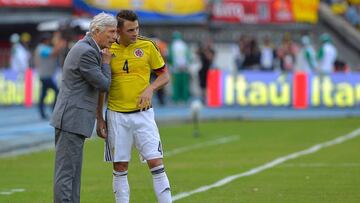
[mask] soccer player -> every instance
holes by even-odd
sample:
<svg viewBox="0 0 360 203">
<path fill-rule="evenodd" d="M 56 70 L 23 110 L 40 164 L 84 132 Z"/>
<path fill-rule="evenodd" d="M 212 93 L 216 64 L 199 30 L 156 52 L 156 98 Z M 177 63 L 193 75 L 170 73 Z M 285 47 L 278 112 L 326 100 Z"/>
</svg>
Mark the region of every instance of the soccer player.
<svg viewBox="0 0 360 203">
<path fill-rule="evenodd" d="M 108 95 L 108 103 L 106 117 L 107 122 L 106 125 L 102 113 L 104 98 L 103 94 L 99 96 L 99 103 L 97 113 L 97 132 L 99 136 L 105 138 L 106 142 L 104 153 L 105 157 L 105 161 L 113 162 L 113 187 L 115 198 L 117 203 L 125 203 L 129 202 L 130 196 L 130 192 L 127 175 L 128 173 L 128 166 L 131 156 L 132 145 L 134 144 L 141 155 L 146 160 L 153 177 L 153 186 L 159 203 L 167 203 L 172 202 L 169 181 L 165 172 L 162 159 L 163 155 L 162 147 L 158 129 L 154 119 L 154 112 L 151 104 L 153 92 L 161 88 L 169 82 L 169 75 L 163 59 L 156 44 L 149 39 L 139 36 L 139 27 L 138 18 L 134 11 L 124 10 L 117 13 L 118 27 L 117 31 L 119 36 L 117 40 L 110 49 L 113 55 L 110 65 L 112 74 L 111 86 Z M 151 70 L 155 72 L 157 76 L 155 80 L 150 84 L 150 76 Z"/>
</svg>

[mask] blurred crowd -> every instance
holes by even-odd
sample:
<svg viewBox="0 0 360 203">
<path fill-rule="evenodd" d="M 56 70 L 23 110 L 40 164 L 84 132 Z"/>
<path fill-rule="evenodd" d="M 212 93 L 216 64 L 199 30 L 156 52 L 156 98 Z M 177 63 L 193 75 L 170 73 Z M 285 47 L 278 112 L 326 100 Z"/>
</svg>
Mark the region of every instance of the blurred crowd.
<svg viewBox="0 0 360 203">
<path fill-rule="evenodd" d="M 348 22 L 354 26 L 360 31 L 360 0 L 324 0 L 325 2 L 329 4 L 333 13 L 344 17 Z"/>
<path fill-rule="evenodd" d="M 312 35 L 303 35 L 297 40 L 293 40 L 291 33 L 284 33 L 280 43 L 273 43 L 273 36 L 265 36 L 261 39 L 257 38 L 252 35 L 243 35 L 235 42 L 231 46 L 230 56 L 224 57 L 223 50 L 216 45 L 211 38 L 205 39 L 196 44 L 186 42 L 179 32 L 174 32 L 171 41 L 167 42 L 161 41 L 162 53 L 167 62 L 172 75 L 172 87 L 166 91 L 160 93 L 159 99 L 161 104 L 165 104 L 167 100 L 161 97 L 171 96 L 172 103 L 177 104 L 185 103 L 190 99 L 195 97 L 205 101 L 207 84 L 207 75 L 209 70 L 214 68 L 225 69 L 224 64 L 229 62 L 223 60 L 233 60 L 235 71 L 239 72 L 247 70 L 256 71 L 268 71 L 287 72 L 302 71 L 312 73 L 325 75 L 337 72 L 350 72 L 351 70 L 347 63 L 339 59 L 337 47 L 334 45 L 332 37 L 327 33 L 323 33 L 319 36 L 315 37 Z"/>
<path fill-rule="evenodd" d="M 321 34 L 318 40 L 320 44 L 316 44 L 310 35 L 303 35 L 298 42 L 292 39 L 291 33 L 284 33 L 283 37 L 279 45 L 274 44 L 270 36 L 264 36 L 259 43 L 258 39 L 251 36 L 241 36 L 239 39 L 234 51 L 236 54 L 235 59 L 235 63 L 238 71 L 245 70 L 251 70 L 272 71 L 277 70 L 286 72 L 299 71 L 312 72 L 320 74 L 329 74 L 335 72 L 347 72 L 351 70 L 346 63 L 338 59 L 338 52 L 330 35 L 326 33 Z"/>
<path fill-rule="evenodd" d="M 197 43 L 185 41 L 181 32 L 174 31 L 171 38 L 166 41 L 155 35 L 149 35 L 157 44 L 163 57 L 168 65 L 171 75 L 171 84 L 156 93 L 158 105 L 175 104 L 186 104 L 196 97 L 205 103 L 208 71 L 213 68 L 224 69 L 223 60 L 231 60 L 234 68 L 238 72 L 246 70 L 287 72 L 302 71 L 320 74 L 329 74 L 335 72 L 350 72 L 348 65 L 339 59 L 337 50 L 330 35 L 325 32 L 319 36 L 307 35 L 297 36 L 296 41 L 290 33 L 284 33 L 275 44 L 273 36 L 266 35 L 261 38 L 253 35 L 241 35 L 237 41 L 230 45 L 230 55 L 224 58 L 218 55 L 224 55 L 223 50 L 216 45 L 211 38 L 204 39 Z M 45 32 L 36 37 L 35 46 L 31 49 L 29 45 L 32 39 L 28 33 L 14 34 L 9 39 L 12 44 L 11 52 L 10 69 L 19 73 L 20 78 L 24 76 L 24 72 L 30 67 L 34 67 L 38 74 L 41 84 L 39 103 L 40 116 L 46 120 L 47 115 L 44 109 L 44 102 L 48 89 L 52 89 L 57 94 L 58 87 L 55 76 L 60 73 L 61 67 L 67 53 L 73 44 L 86 33 L 69 35 L 62 30 L 54 32 Z"/>
<path fill-rule="evenodd" d="M 192 47 L 190 43 L 185 41 L 181 33 L 175 30 L 172 35 L 171 41 L 167 42 L 161 40 L 157 37 L 152 37 L 158 45 L 161 53 L 169 68 L 171 75 L 171 85 L 164 89 L 157 92 L 157 97 L 160 105 L 165 105 L 168 100 L 168 95 L 171 95 L 171 102 L 174 104 L 187 104 L 189 100 L 195 97 L 205 101 L 206 94 L 207 76 L 209 69 L 213 67 L 213 63 L 215 58 L 215 49 L 214 51 L 212 40 L 208 39 L 198 44 L 195 50 Z"/>
<path fill-rule="evenodd" d="M 305 35 L 295 41 L 290 33 L 284 33 L 280 43 L 274 44 L 272 36 L 265 36 L 262 38 L 256 38 L 251 35 L 242 35 L 231 47 L 233 64 L 238 72 L 246 70 L 265 71 L 280 71 L 285 72 L 300 71 L 311 72 L 321 74 L 329 74 L 335 72 L 348 72 L 351 70 L 345 62 L 338 60 L 338 52 L 329 34 L 324 33 L 315 40 L 313 36 Z M 174 104 L 185 104 L 191 99 L 195 97 L 205 101 L 207 84 L 207 74 L 210 69 L 215 68 L 224 68 L 219 64 L 215 64 L 216 53 L 220 53 L 223 50 L 218 50 L 211 38 L 205 39 L 198 43 L 192 43 L 186 42 L 180 32 L 174 30 L 171 40 L 165 41 L 154 35 L 149 36 L 157 43 L 163 57 L 166 61 L 172 76 L 171 80 L 172 84 L 166 89 L 157 92 L 157 100 L 160 105 L 164 105 L 169 101 Z M 73 43 L 82 36 L 77 35 L 74 37 L 64 37 L 64 33 L 58 31 L 51 33 L 43 33 L 38 37 L 39 39 L 37 44 L 33 50 L 29 49 L 30 35 L 26 33 L 19 34 L 13 34 L 10 38 L 12 45 L 10 67 L 13 71 L 20 73 L 19 76 L 23 76 L 25 70 L 29 67 L 34 67 L 38 73 L 42 86 L 39 105 L 41 117 L 46 118 L 44 111 L 43 102 L 48 89 L 53 89 L 57 94 L 58 90 L 56 82 L 53 82 L 56 72 L 59 72 L 67 52 Z"/>
<path fill-rule="evenodd" d="M 45 55 L 40 56 L 39 47 L 41 51 L 46 43 L 48 49 L 56 48 L 59 53 L 50 57 L 54 58 L 54 62 L 56 66 L 61 66 L 68 51 L 73 41 L 69 39 L 63 37 L 63 33 L 59 31 L 51 33 L 52 32 L 46 32 L 42 33 L 33 40 L 32 37 L 29 33 L 25 32 L 21 33 L 22 34 L 15 33 L 10 36 L 11 47 L 10 52 L 9 68 L 16 73 L 19 73 L 20 78 L 26 70 L 28 68 L 38 67 L 40 62 L 39 60 L 43 58 Z M 34 46 L 30 46 L 31 43 Z"/>
<path fill-rule="evenodd" d="M 33 39 L 29 33 L 25 32 L 20 34 L 16 33 L 12 34 L 9 40 L 11 43 L 9 66 L 9 71 L 16 75 L 19 81 L 25 80 L 25 76 L 28 71 L 36 70 L 38 78 L 40 82 L 40 91 L 38 107 L 39 109 L 39 113 L 42 119 L 47 119 L 48 117 L 45 104 L 45 100 L 49 89 L 53 90 L 55 94 L 55 99 L 52 106 L 55 104 L 56 98 L 59 91 L 57 73 L 59 73 L 64 62 L 66 56 L 71 47 L 81 36 L 75 35 L 70 35 L 64 30 L 59 29 L 58 31 L 52 32 L 43 32 L 41 33 Z M 30 46 L 31 43 L 34 46 Z"/>
</svg>

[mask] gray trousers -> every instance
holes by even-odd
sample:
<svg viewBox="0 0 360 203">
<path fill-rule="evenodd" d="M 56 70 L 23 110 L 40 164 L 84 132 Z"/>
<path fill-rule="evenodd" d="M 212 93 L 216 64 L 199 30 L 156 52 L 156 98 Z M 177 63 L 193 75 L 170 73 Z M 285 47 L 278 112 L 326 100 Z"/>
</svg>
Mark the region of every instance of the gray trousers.
<svg viewBox="0 0 360 203">
<path fill-rule="evenodd" d="M 85 137 L 81 135 L 63 131 L 59 129 L 55 129 L 55 160 L 54 183 L 54 203 L 80 203 L 80 194 L 81 174 L 83 154 L 83 148 Z"/>
</svg>

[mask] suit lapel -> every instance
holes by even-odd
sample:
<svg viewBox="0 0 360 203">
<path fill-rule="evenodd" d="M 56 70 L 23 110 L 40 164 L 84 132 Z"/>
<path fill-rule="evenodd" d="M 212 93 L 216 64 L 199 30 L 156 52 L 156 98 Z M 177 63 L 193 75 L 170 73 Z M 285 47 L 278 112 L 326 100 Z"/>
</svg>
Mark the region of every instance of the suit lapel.
<svg viewBox="0 0 360 203">
<path fill-rule="evenodd" d="M 92 38 L 90 34 L 87 34 L 84 38 L 84 40 L 88 42 L 90 45 L 92 47 L 96 50 L 100 60 L 100 65 L 102 62 L 102 56 L 100 52 L 99 53 L 99 49 L 95 42 Z"/>
</svg>

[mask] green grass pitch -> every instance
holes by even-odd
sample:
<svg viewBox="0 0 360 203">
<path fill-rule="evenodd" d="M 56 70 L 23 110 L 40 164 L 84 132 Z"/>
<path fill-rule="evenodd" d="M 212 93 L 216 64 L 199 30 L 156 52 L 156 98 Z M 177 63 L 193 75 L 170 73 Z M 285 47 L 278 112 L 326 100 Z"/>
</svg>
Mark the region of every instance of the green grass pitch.
<svg viewBox="0 0 360 203">
<path fill-rule="evenodd" d="M 347 134 L 360 128 L 360 118 L 342 119 L 255 121 L 243 121 L 237 120 L 204 122 L 200 124 L 201 136 L 196 138 L 192 136 L 192 124 L 174 124 L 160 125 L 160 132 L 165 153 L 165 166 L 172 188 L 172 195 L 194 190 L 200 187 L 210 185 L 217 181 L 232 175 L 242 173 L 263 165 L 276 159 Z M 237 179 L 225 185 L 186 197 L 175 201 L 181 203 L 289 203 L 360 203 L 360 136 L 345 142 L 322 149 L 314 153 L 290 160 L 258 173 Z M 52 202 L 52 186 L 54 153 L 51 149 L 41 152 L 14 157 L 0 158 L 0 203 L 45 203 Z M 81 199 L 83 203 L 109 203 L 114 202 L 112 190 L 112 168 L 110 164 L 103 162 L 103 141 L 97 138 L 86 141 L 84 153 Z M 151 203 L 156 201 L 152 186 L 152 179 L 146 164 L 141 164 L 135 150 L 129 169 L 129 181 L 131 189 L 131 202 L 138 203 Z M 25 191 L 5 194 L 13 189 L 25 189 Z"/>
</svg>

